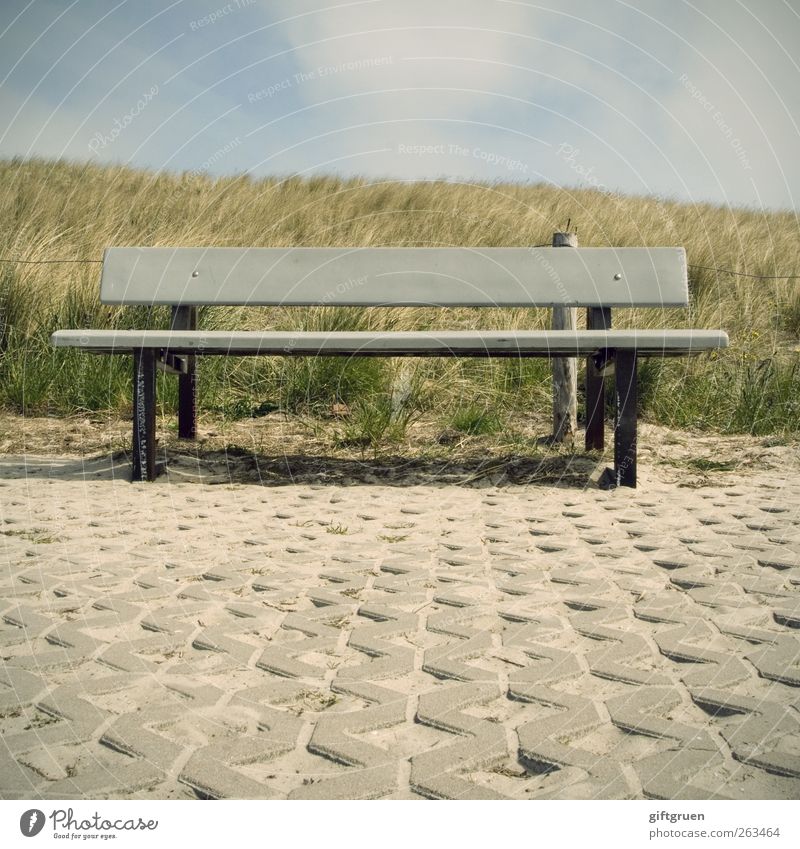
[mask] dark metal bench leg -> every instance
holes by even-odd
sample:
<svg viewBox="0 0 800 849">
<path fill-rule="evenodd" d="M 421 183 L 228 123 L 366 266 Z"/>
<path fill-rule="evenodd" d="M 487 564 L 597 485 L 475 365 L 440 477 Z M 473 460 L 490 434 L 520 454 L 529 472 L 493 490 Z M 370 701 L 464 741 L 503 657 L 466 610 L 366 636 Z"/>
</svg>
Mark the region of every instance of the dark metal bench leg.
<svg viewBox="0 0 800 849">
<path fill-rule="evenodd" d="M 615 386 L 616 416 L 614 436 L 615 467 L 614 471 L 616 486 L 636 487 L 637 467 L 637 356 L 635 351 L 622 351 L 618 350 L 616 354 L 615 371 Z"/>
<path fill-rule="evenodd" d="M 605 394 L 604 377 L 595 367 L 592 356 L 586 360 L 585 394 L 586 414 L 585 449 L 603 451 L 605 443 Z M 611 328 L 611 308 L 587 308 L 586 324 L 588 330 L 607 330 Z"/>
<path fill-rule="evenodd" d="M 178 438 L 192 440 L 196 439 L 196 418 L 197 414 L 196 399 L 196 365 L 194 356 L 190 354 L 187 358 L 187 373 L 179 375 L 178 398 Z"/>
<path fill-rule="evenodd" d="M 192 355 L 187 355 L 187 372 L 178 376 L 178 438 L 192 440 L 196 439 L 196 422 L 197 418 L 196 391 L 196 357 Z M 172 330 L 197 330 L 197 308 L 190 306 L 177 306 L 172 308 Z"/>
<path fill-rule="evenodd" d="M 156 468 L 155 437 L 156 409 L 155 405 L 156 387 L 155 349 L 136 349 L 133 354 L 134 365 L 133 374 L 133 450 L 132 481 L 151 481 L 155 479 Z"/>
</svg>

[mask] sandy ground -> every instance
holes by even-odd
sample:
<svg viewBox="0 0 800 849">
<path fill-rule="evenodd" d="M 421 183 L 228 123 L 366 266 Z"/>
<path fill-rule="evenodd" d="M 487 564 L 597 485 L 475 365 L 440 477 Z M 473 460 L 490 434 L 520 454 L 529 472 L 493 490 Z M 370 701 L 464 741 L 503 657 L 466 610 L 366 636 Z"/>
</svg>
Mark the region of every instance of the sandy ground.
<svg viewBox="0 0 800 849">
<path fill-rule="evenodd" d="M 301 436 L 243 432 L 208 436 L 190 451 L 165 440 L 167 471 L 154 484 L 129 484 L 122 424 L 37 421 L 0 429 L 0 545 L 3 587 L 0 614 L 0 798 L 299 798 L 797 798 L 800 793 L 800 461 L 796 444 L 744 438 L 700 437 L 641 427 L 639 489 L 604 492 L 594 485 L 604 463 L 543 449 L 535 458 L 467 442 L 456 452 L 399 458 L 301 452 Z M 255 455 L 230 443 L 272 448 Z"/>
</svg>

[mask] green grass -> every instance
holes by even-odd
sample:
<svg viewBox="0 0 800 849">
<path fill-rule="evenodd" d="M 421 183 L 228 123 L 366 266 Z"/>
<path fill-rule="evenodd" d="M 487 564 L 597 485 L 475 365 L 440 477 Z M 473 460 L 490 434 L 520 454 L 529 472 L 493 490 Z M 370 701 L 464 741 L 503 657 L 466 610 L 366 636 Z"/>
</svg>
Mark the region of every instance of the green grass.
<svg viewBox="0 0 800 849">
<path fill-rule="evenodd" d="M 489 410 L 476 405 L 457 409 L 450 420 L 450 426 L 457 431 L 473 436 L 488 435 L 496 433 L 502 429 L 502 421 L 495 410 Z"/>
<path fill-rule="evenodd" d="M 650 198 L 622 198 L 590 190 L 563 190 L 547 185 L 372 182 L 321 177 L 259 180 L 151 173 L 120 167 L 14 160 L 0 162 L 0 257 L 99 259 L 110 245 L 333 246 L 531 245 L 544 243 L 572 217 L 583 246 L 684 245 L 691 263 L 768 275 L 800 272 L 800 226 L 793 214 L 672 203 Z M 311 420 L 328 415 L 333 405 L 345 405 L 351 413 L 336 423 L 336 441 L 365 450 L 403 442 L 409 425 L 421 417 L 449 418 L 452 429 L 474 435 L 499 433 L 511 413 L 550 406 L 549 363 L 539 360 L 207 357 L 199 362 L 199 407 L 236 420 L 279 409 Z M 690 268 L 691 310 L 617 310 L 615 327 L 706 327 L 727 329 L 732 346 L 714 355 L 642 362 L 639 406 L 647 419 L 676 427 L 731 433 L 789 436 L 800 432 L 800 281 L 756 280 Z M 99 265 L 0 265 L 0 407 L 30 415 L 108 411 L 130 414 L 130 358 L 95 356 L 49 346 L 50 333 L 61 328 L 136 328 L 168 326 L 167 308 L 117 308 L 99 304 Z M 202 308 L 200 322 L 204 329 L 242 328 L 311 329 L 541 328 L 549 325 L 549 311 L 529 309 L 245 308 Z M 175 378 L 160 375 L 158 389 L 161 412 L 174 412 L 177 396 Z"/>
</svg>

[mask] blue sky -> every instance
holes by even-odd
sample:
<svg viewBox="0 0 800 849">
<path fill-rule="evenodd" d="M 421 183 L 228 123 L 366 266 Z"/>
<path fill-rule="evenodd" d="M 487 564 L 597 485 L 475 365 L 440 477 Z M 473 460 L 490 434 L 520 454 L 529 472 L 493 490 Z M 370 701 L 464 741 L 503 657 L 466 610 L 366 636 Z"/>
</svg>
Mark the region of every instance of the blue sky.
<svg viewBox="0 0 800 849">
<path fill-rule="evenodd" d="M 43 156 L 215 174 L 329 173 L 400 178 L 540 182 L 758 208 L 795 208 L 800 190 L 800 0 L 543 0 L 353 0 L 349 2 L 238 0 L 4 0 L 0 6 L 0 96 L 5 119 L 0 127 L 0 156 Z"/>
</svg>

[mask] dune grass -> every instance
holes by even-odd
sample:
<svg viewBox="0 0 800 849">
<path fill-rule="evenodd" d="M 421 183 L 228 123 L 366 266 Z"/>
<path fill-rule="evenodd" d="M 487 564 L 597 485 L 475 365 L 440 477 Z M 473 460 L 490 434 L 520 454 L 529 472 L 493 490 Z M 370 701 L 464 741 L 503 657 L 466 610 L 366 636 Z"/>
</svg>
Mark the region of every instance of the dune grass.
<svg viewBox="0 0 800 849">
<path fill-rule="evenodd" d="M 324 177 L 253 180 L 246 176 L 217 179 L 60 162 L 7 160 L 0 162 L 0 256 L 29 259 L 100 259 L 106 246 L 527 246 L 545 243 L 571 219 L 582 246 L 685 246 L 690 264 L 770 276 L 800 272 L 800 226 L 794 214 L 728 209 L 540 185 L 377 181 Z M 351 411 L 336 433 L 343 444 L 374 444 L 401 438 L 405 428 L 420 415 L 434 416 L 464 432 L 487 433 L 501 426 L 505 413 L 550 404 L 549 366 L 546 360 L 400 360 L 319 358 L 218 358 L 203 359 L 199 374 L 200 409 L 238 418 L 279 409 L 314 417 L 340 403 Z M 690 310 L 618 310 L 614 326 L 724 328 L 732 338 L 729 350 L 699 357 L 644 361 L 641 368 L 641 404 L 644 417 L 667 425 L 724 432 L 790 436 L 800 430 L 800 280 L 758 280 L 690 268 Z M 116 308 L 99 304 L 99 264 L 0 265 L 0 406 L 26 414 L 65 414 L 101 410 L 127 414 L 130 409 L 130 360 L 125 357 L 91 356 L 72 350 L 50 348 L 49 334 L 61 328 L 135 328 L 167 326 L 167 308 Z M 202 308 L 200 322 L 205 329 L 272 327 L 279 329 L 547 328 L 549 311 L 530 309 L 359 309 L 321 308 Z M 159 397 L 163 412 L 175 409 L 176 381 L 160 376 Z"/>
</svg>

